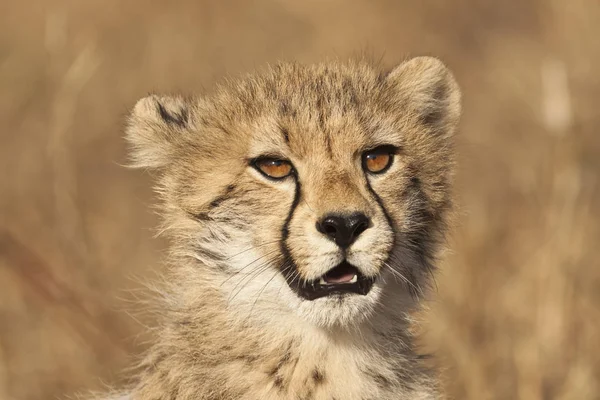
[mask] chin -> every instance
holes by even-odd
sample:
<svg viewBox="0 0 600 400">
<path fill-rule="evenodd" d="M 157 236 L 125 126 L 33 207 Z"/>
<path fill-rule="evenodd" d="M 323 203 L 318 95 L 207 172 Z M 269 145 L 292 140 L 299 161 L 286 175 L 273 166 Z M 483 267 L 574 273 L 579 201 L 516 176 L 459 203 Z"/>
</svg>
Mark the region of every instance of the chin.
<svg viewBox="0 0 600 400">
<path fill-rule="evenodd" d="M 373 315 L 381 297 L 382 288 L 380 282 L 375 281 L 367 294 L 359 294 L 351 292 L 334 292 L 310 301 L 299 296 L 293 307 L 296 313 L 303 319 L 316 326 L 327 328 L 351 328 L 368 320 Z"/>
</svg>

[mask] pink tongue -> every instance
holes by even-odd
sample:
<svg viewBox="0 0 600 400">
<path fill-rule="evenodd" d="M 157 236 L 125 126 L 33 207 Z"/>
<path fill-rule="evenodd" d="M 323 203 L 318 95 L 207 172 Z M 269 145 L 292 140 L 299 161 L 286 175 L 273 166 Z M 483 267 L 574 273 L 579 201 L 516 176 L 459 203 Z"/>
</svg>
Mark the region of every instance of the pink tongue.
<svg viewBox="0 0 600 400">
<path fill-rule="evenodd" d="M 354 277 L 356 275 L 355 272 L 349 271 L 344 271 L 340 273 L 332 273 L 325 275 L 324 280 L 328 283 L 347 283 L 351 281 Z"/>
</svg>

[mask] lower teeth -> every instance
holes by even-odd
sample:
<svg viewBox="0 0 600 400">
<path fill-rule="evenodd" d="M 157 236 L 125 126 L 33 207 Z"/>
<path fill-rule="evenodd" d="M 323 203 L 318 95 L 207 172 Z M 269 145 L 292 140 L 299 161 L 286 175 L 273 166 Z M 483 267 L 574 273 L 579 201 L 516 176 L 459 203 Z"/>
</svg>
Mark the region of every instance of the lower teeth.
<svg viewBox="0 0 600 400">
<path fill-rule="evenodd" d="M 350 281 L 346 282 L 338 282 L 341 283 L 348 283 L 346 284 L 356 283 L 357 281 L 357 275 L 355 274 Z M 319 282 L 320 285 L 327 285 L 336 284 L 334 283 L 330 283 L 328 282 L 322 277 Z"/>
</svg>

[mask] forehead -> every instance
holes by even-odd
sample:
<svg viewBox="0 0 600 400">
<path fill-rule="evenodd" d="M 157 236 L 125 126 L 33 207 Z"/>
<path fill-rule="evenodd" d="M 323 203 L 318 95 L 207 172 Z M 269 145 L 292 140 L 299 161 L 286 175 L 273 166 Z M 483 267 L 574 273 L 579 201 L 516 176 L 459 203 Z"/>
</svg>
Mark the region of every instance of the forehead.
<svg viewBox="0 0 600 400">
<path fill-rule="evenodd" d="M 240 117 L 248 124 L 244 130 L 248 136 L 250 152 L 255 155 L 285 152 L 303 158 L 326 152 L 332 155 L 343 154 L 399 140 L 398 134 L 381 116 L 378 101 L 386 90 L 382 77 L 368 65 L 321 65 L 305 67 L 292 64 L 281 64 L 260 75 L 249 78 L 235 86 L 232 95 L 224 96 L 239 110 L 244 110 Z"/>
<path fill-rule="evenodd" d="M 373 124 L 364 123 L 354 114 L 349 112 L 328 117 L 322 122 L 312 120 L 276 119 L 270 116 L 261 120 L 252 127 L 248 144 L 250 157 L 256 157 L 264 155 L 281 156 L 287 158 L 320 160 L 325 159 L 347 159 L 349 155 L 354 156 L 365 150 L 374 148 L 383 145 L 395 145 L 400 147 L 402 143 L 401 133 L 383 121 Z"/>
</svg>

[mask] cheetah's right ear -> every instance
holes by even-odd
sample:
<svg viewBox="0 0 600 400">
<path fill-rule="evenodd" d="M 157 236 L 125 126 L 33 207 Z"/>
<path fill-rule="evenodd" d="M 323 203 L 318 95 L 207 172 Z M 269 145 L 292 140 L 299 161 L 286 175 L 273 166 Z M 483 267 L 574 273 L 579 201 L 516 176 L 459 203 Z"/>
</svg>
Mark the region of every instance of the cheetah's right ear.
<svg viewBox="0 0 600 400">
<path fill-rule="evenodd" d="M 175 150 L 184 139 L 185 133 L 190 130 L 192 122 L 190 116 L 192 109 L 190 100 L 180 97 L 150 95 L 139 100 L 134 107 L 128 119 L 125 137 L 131 147 L 131 166 L 135 167 L 156 169 L 164 167 L 173 158 Z"/>
</svg>

